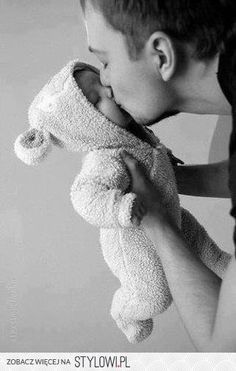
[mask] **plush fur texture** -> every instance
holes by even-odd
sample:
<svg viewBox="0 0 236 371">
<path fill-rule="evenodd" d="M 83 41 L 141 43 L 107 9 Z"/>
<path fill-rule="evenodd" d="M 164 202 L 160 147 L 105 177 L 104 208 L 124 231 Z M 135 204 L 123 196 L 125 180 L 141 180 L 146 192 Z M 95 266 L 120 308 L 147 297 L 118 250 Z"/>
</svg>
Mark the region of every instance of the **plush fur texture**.
<svg viewBox="0 0 236 371">
<path fill-rule="evenodd" d="M 116 125 L 106 118 L 91 105 L 76 84 L 73 75 L 75 69 L 92 68 L 96 73 L 97 70 L 78 61 L 71 61 L 48 82 L 34 100 L 29 110 L 30 129 L 18 137 L 15 143 L 15 151 L 18 157 L 29 165 L 36 165 L 45 158 L 54 143 L 71 151 L 89 151 L 84 159 L 82 167 L 71 188 L 71 201 L 77 213 L 90 223 L 100 228 L 100 242 L 104 258 L 113 273 L 120 281 L 121 285 L 114 295 L 111 308 L 111 315 L 131 343 L 140 342 L 149 336 L 153 328 L 153 317 L 167 309 L 173 300 L 158 253 L 158 245 L 154 246 L 146 235 L 142 225 L 135 227 L 131 220 L 133 204 L 137 197 L 134 193 L 130 192 L 131 179 L 119 152 L 125 149 L 144 166 L 151 180 L 162 194 L 164 204 L 176 224 L 181 227 L 191 250 L 211 269 L 218 275 L 222 277 L 230 259 L 230 255 L 220 250 L 204 229 L 188 211 L 180 207 L 174 173 L 165 147 L 149 129 L 145 129 L 151 143 L 140 139 L 132 133 Z"/>
</svg>

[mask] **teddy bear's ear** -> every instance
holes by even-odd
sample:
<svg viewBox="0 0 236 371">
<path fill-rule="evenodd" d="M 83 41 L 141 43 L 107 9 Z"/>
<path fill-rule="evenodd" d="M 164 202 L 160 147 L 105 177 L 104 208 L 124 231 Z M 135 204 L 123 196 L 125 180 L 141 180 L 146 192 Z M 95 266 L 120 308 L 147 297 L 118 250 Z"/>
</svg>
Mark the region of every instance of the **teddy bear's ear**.
<svg viewBox="0 0 236 371">
<path fill-rule="evenodd" d="M 14 147 L 15 152 L 18 158 L 22 160 L 25 164 L 30 165 L 36 165 L 40 163 L 47 155 L 51 151 L 52 145 L 50 135 L 51 134 L 47 131 L 33 128 L 29 130 L 18 136 L 15 142 Z"/>
</svg>

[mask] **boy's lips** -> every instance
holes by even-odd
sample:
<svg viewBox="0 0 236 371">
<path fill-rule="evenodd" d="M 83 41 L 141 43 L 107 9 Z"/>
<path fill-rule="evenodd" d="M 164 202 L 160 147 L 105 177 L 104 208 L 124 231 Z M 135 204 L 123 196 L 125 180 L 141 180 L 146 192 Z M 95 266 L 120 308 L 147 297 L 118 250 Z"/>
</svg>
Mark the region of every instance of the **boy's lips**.
<svg viewBox="0 0 236 371">
<path fill-rule="evenodd" d="M 124 107 L 121 105 L 123 104 L 121 104 L 114 99 L 116 98 L 113 99 L 117 106 L 122 109 L 124 110 Z"/>
</svg>

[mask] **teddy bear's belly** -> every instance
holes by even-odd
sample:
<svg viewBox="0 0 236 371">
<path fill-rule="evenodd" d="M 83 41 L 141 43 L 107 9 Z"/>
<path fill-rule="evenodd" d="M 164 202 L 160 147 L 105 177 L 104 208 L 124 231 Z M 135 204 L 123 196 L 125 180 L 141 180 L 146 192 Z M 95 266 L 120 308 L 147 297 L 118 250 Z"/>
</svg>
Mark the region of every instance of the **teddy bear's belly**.
<svg viewBox="0 0 236 371">
<path fill-rule="evenodd" d="M 158 253 L 158 245 L 154 246 L 142 228 L 101 229 L 100 240 L 104 258 L 114 275 L 120 280 L 122 287 L 137 294 L 141 292 L 144 299 L 150 301 L 159 301 L 163 302 L 163 297 L 167 298 L 170 295 L 168 286 L 161 262 Z"/>
</svg>

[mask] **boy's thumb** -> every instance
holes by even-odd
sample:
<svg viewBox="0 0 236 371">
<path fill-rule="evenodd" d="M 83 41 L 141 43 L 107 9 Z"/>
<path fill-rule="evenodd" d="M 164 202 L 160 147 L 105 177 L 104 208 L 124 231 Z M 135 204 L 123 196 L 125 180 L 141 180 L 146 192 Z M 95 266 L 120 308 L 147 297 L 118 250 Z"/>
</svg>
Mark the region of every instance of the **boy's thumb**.
<svg viewBox="0 0 236 371">
<path fill-rule="evenodd" d="M 139 179 L 141 177 L 145 177 L 145 173 L 144 169 L 138 161 L 130 154 L 127 151 L 123 150 L 122 150 L 121 154 L 120 152 L 122 158 L 126 165 L 133 179 L 135 179 L 138 175 Z"/>
<path fill-rule="evenodd" d="M 130 154 L 126 151 L 124 150 L 120 153 L 122 158 L 129 169 L 129 170 L 133 170 L 137 169 L 138 165 L 138 161 Z"/>
</svg>

